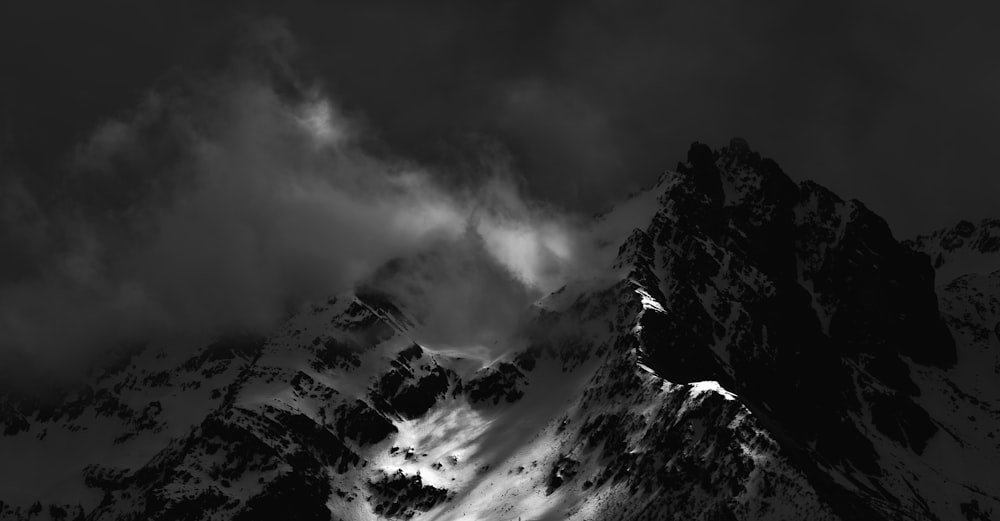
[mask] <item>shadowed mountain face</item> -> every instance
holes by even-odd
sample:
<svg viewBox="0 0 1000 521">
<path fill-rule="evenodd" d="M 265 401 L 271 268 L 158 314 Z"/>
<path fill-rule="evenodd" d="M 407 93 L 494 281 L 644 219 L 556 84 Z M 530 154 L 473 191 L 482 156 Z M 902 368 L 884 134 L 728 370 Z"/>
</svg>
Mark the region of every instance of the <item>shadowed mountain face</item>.
<svg viewBox="0 0 1000 521">
<path fill-rule="evenodd" d="M 1000 493 L 992 478 L 1000 463 L 1000 442 L 989 424 L 1000 402 L 1000 302 L 996 275 L 968 275 L 936 289 L 934 265 L 926 253 L 932 241 L 899 244 L 884 221 L 856 201 L 845 201 L 815 183 L 794 183 L 772 162 L 735 139 L 720 151 L 696 143 L 674 172 L 663 173 L 656 185 L 596 219 L 592 228 L 633 230 L 611 239 L 619 254 L 603 276 L 571 284 L 536 303 L 526 335 L 495 361 L 435 350 L 415 337 L 420 313 L 373 293 L 344 294 L 302 310 L 267 338 L 231 337 L 205 347 L 132 350 L 80 388 L 43 403 L 6 396 L 1 403 L 0 519 L 519 519 L 873 519 L 985 520 L 1000 512 Z"/>
<path fill-rule="evenodd" d="M 919 454 L 938 429 L 928 415 L 910 397 L 920 392 L 909 376 L 908 362 L 945 370 L 956 362 L 955 343 L 939 312 L 929 259 L 895 242 L 885 222 L 856 201 L 846 202 L 814 183 L 794 184 L 775 163 L 749 150 L 745 142 L 737 139 L 717 154 L 704 145 L 694 144 L 687 160 L 666 183 L 659 213 L 638 240 L 648 240 L 657 253 L 636 265 L 647 285 L 655 285 L 666 313 L 648 316 L 641 335 L 652 367 L 671 382 L 718 380 L 741 396 L 760 418 L 770 423 L 789 451 L 823 490 L 839 496 L 842 490 L 818 468 L 825 465 L 874 477 L 882 475 L 878 454 L 858 419 L 868 418 L 880 433 Z M 853 517 L 867 515 L 866 498 L 843 512 Z M 851 502 L 848 495 L 837 501 L 839 508 Z"/>
</svg>

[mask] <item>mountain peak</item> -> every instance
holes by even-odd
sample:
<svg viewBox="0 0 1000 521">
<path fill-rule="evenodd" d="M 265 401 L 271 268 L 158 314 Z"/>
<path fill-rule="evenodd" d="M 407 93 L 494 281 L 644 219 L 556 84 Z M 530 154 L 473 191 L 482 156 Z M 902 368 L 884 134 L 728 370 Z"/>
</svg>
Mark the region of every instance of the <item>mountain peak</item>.
<svg viewBox="0 0 1000 521">
<path fill-rule="evenodd" d="M 4 486 L 17 492 L 17 505 L 0 503 L 0 519 L 37 519 L 33 498 L 45 499 L 60 512 L 78 512 L 90 519 L 249 519 L 286 517 L 347 520 L 554 517 L 577 520 L 646 519 L 948 519 L 1000 509 L 986 489 L 1000 460 L 992 434 L 970 427 L 969 418 L 989 417 L 995 393 L 988 385 L 996 359 L 990 338 L 1000 308 L 968 281 L 939 304 L 929 258 L 895 241 L 881 217 L 813 182 L 797 183 L 738 137 L 720 151 L 696 142 L 676 171 L 664 173 L 656 185 L 595 219 L 593 231 L 613 260 L 595 280 L 572 281 L 532 310 L 527 324 L 507 352 L 488 360 L 415 342 L 415 319 L 384 294 L 360 290 L 308 306 L 267 338 L 192 347 L 194 353 L 164 357 L 150 350 L 138 351 L 53 407 L 11 400 L 0 401 Z M 991 226 L 962 224 L 931 242 L 967 246 Z M 950 463 L 953 454 L 979 471 L 968 475 Z M 41 460 L 52 466 L 51 476 L 31 472 Z M 88 449 L 59 460 L 71 443 Z"/>
</svg>

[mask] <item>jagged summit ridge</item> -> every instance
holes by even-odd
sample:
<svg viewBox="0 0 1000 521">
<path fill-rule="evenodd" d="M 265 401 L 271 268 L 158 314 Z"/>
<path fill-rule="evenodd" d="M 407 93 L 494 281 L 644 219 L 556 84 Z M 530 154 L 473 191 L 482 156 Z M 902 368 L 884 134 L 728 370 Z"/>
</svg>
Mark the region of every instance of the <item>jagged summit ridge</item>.
<svg viewBox="0 0 1000 521">
<path fill-rule="evenodd" d="M 894 241 L 886 223 L 858 203 L 844 201 L 815 183 L 793 183 L 774 162 L 750 151 L 744 140 L 737 140 L 717 153 L 700 144 L 693 145 L 687 162 L 659 181 L 661 207 L 645 232 L 657 249 L 651 263 L 633 266 L 632 277 L 658 305 L 641 317 L 643 346 L 649 366 L 672 382 L 718 380 L 748 401 L 757 414 L 780 424 L 790 450 L 809 467 L 813 461 L 840 472 L 839 479 L 817 466 L 810 474 L 825 492 L 864 498 L 867 485 L 843 487 L 835 482 L 855 475 L 858 469 L 874 477 L 882 474 L 880 455 L 870 440 L 870 427 L 919 454 L 937 430 L 927 413 L 913 402 L 914 385 L 908 374 L 908 360 L 945 368 L 955 361 L 955 344 L 938 310 L 929 260 Z M 842 512 L 856 518 L 878 516 L 863 505 L 869 498 Z M 857 383 L 861 377 L 877 382 L 878 393 Z M 850 419 L 852 415 L 873 418 L 871 427 Z"/>
</svg>

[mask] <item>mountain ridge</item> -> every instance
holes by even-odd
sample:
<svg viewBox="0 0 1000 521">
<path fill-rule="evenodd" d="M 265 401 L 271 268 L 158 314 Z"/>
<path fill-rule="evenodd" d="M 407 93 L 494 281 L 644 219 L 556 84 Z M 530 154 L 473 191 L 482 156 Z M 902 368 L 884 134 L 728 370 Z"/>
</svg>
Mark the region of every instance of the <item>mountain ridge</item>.
<svg viewBox="0 0 1000 521">
<path fill-rule="evenodd" d="M 513 345 L 496 361 L 436 351 L 412 336 L 419 319 L 383 295 L 352 292 L 306 307 L 267 338 L 239 337 L 197 350 L 191 356 L 140 350 L 52 412 L 5 398 L 3 455 L 21 451 L 24 471 L 48 449 L 48 428 L 61 440 L 85 440 L 103 462 L 76 468 L 64 461 L 66 480 L 79 473 L 80 502 L 51 502 L 57 511 L 31 505 L 28 479 L 18 504 L 0 504 L 0 518 L 17 519 L 376 519 L 816 519 L 988 519 L 1000 502 L 984 469 L 1000 459 L 1000 446 L 961 417 L 993 413 L 988 393 L 1000 370 L 981 363 L 997 353 L 990 320 L 1000 320 L 999 284 L 968 279 L 939 300 L 930 257 L 894 240 L 886 222 L 856 201 L 845 201 L 816 183 L 794 181 L 738 138 L 718 152 L 697 142 L 675 172 L 665 172 L 654 186 L 595 220 L 596 238 L 616 251 L 607 282 L 576 282 L 536 303 L 526 345 Z M 973 461 L 968 471 L 947 458 Z"/>
</svg>

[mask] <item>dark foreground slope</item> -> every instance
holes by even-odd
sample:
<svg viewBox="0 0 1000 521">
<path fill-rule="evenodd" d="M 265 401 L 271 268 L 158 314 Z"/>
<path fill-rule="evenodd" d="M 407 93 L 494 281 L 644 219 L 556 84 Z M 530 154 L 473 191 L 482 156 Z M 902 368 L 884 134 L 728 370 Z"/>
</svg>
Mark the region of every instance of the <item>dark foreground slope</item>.
<svg viewBox="0 0 1000 521">
<path fill-rule="evenodd" d="M 440 352 L 419 342 L 419 310 L 401 310 L 383 295 L 349 293 L 305 309 L 267 338 L 233 337 L 193 351 L 165 345 L 131 352 L 80 389 L 47 403 L 4 398 L 0 447 L 0 513 L 8 519 L 651 519 L 953 519 L 986 520 L 1000 510 L 992 469 L 1000 468 L 1000 447 L 994 425 L 1000 399 L 997 347 L 1000 285 L 992 275 L 967 276 L 937 290 L 930 257 L 894 240 L 885 222 L 856 201 L 844 201 L 815 183 L 794 183 L 774 164 L 736 140 L 718 152 L 697 144 L 677 170 L 593 222 L 594 240 L 611 246 L 604 275 L 568 285 L 535 305 L 529 330 L 498 359 L 479 359 L 476 349 Z"/>
</svg>

